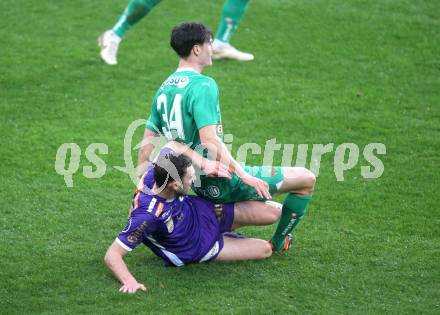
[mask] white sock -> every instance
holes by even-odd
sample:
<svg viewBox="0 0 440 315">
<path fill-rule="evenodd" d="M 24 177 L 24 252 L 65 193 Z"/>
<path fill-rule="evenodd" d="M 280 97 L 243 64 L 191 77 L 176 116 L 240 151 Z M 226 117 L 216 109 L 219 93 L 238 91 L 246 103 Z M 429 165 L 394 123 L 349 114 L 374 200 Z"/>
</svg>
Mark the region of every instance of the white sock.
<svg viewBox="0 0 440 315">
<path fill-rule="evenodd" d="M 215 50 L 221 50 L 225 48 L 226 47 L 230 46 L 231 45 L 227 42 L 226 42 L 216 39 L 215 38 L 212 44 L 212 48 Z"/>
<path fill-rule="evenodd" d="M 112 39 L 112 41 L 116 42 L 118 45 L 122 39 L 122 38 L 117 35 L 113 30 L 111 30 L 110 35 Z"/>
</svg>

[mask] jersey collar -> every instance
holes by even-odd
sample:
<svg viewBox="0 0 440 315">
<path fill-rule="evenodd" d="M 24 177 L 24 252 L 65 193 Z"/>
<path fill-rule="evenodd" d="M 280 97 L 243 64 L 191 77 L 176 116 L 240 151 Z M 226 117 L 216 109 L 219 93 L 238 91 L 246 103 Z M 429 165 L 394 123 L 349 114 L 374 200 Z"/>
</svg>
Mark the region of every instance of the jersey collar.
<svg viewBox="0 0 440 315">
<path fill-rule="evenodd" d="M 169 199 L 166 199 L 158 195 L 154 194 L 152 196 L 162 202 L 169 203 L 170 203 L 176 200 L 177 197 Z"/>
<path fill-rule="evenodd" d="M 180 72 L 189 71 L 198 73 L 196 70 L 190 67 L 183 67 L 181 68 L 177 68 L 176 72 Z"/>
</svg>

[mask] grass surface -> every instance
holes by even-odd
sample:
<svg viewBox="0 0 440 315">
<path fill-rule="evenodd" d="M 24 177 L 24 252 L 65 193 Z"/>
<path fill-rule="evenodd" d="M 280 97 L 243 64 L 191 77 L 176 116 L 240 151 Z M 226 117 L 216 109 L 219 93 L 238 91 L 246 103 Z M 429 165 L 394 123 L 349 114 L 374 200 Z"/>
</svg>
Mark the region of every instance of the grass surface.
<svg viewBox="0 0 440 315">
<path fill-rule="evenodd" d="M 122 1 L 20 1 L 2 0 L 0 6 L 0 120 L 1 144 L 0 193 L 1 203 L 0 232 L 0 312 L 6 314 L 244 314 L 413 313 L 428 314 L 440 313 L 440 200 L 439 196 L 440 130 L 440 68 L 439 3 L 435 1 L 321 1 L 272 1 L 254 0 L 233 39 L 233 45 L 256 54 L 252 63 L 219 62 L 205 72 L 215 78 L 221 90 L 221 103 L 225 132 L 234 135 L 233 152 L 243 143 L 252 141 L 262 146 L 272 137 L 283 144 L 327 144 L 356 143 L 361 149 L 358 166 L 344 173 L 345 181 L 337 182 L 334 172 L 334 151 L 323 156 L 316 191 L 307 216 L 296 232 L 297 243 L 290 253 L 259 262 L 191 265 L 180 269 L 163 267 L 161 261 L 146 249 L 140 247 L 126 259 L 129 267 L 139 281 L 147 284 L 148 292 L 131 296 L 119 294 L 117 283 L 103 264 L 103 254 L 124 225 L 133 187 L 129 177 L 112 166 L 124 165 L 123 141 L 126 128 L 133 120 L 147 117 L 152 97 L 160 84 L 175 68 L 177 59 L 167 44 L 170 28 L 185 20 L 203 21 L 215 29 L 223 1 L 164 1 L 126 36 L 120 47 L 118 67 L 108 67 L 101 63 L 96 45 L 98 35 L 114 23 L 126 4 Z M 55 172 L 54 165 L 58 146 L 71 142 L 77 143 L 82 151 L 79 171 L 73 176 L 74 188 L 67 188 L 62 177 Z M 378 141 L 386 145 L 386 155 L 380 156 L 385 170 L 380 179 L 368 180 L 361 176 L 361 167 L 370 165 L 362 156 L 364 145 Z M 101 155 L 107 166 L 105 175 L 98 179 L 84 178 L 82 166 L 92 165 L 85 157 L 85 150 L 90 143 L 107 143 L 109 154 Z M 244 234 L 269 239 L 274 227 L 243 229 Z M 262 158 L 254 155 L 248 162 L 260 165 Z M 281 163 L 281 152 L 276 152 L 275 161 Z"/>
</svg>

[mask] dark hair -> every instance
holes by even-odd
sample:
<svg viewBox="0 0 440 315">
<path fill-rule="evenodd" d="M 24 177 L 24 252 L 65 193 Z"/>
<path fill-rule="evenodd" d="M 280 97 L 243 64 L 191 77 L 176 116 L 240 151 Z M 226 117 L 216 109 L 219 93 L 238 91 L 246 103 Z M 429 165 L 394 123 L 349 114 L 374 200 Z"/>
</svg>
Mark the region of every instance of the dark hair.
<svg viewBox="0 0 440 315">
<path fill-rule="evenodd" d="M 202 44 L 210 41 L 212 37 L 212 33 L 209 28 L 205 25 L 200 23 L 183 23 L 173 28 L 171 35 L 170 44 L 174 50 L 181 58 L 185 58 L 189 56 L 192 49 L 194 45 L 198 44 Z"/>
<path fill-rule="evenodd" d="M 186 173 L 187 168 L 191 166 L 192 162 L 188 157 L 182 154 L 178 155 L 175 153 L 171 152 L 159 157 L 154 166 L 154 178 L 157 185 L 161 187 L 165 184 L 167 184 L 174 180 L 180 179 L 181 182 Z M 177 174 L 178 178 L 175 178 Z"/>
</svg>

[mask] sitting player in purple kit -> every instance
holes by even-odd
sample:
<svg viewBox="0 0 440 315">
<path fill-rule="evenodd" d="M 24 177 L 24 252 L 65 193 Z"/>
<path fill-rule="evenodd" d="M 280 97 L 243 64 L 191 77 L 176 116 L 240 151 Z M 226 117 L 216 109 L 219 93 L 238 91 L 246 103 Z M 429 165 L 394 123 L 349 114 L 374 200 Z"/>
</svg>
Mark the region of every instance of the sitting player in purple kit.
<svg viewBox="0 0 440 315">
<path fill-rule="evenodd" d="M 109 248 L 105 256 L 105 262 L 118 280 L 122 283 L 121 292 L 134 293 L 138 290 L 146 290 L 144 284 L 138 282 L 129 271 L 123 259 L 126 254 L 142 243 L 148 247 L 169 266 L 182 266 L 186 264 L 213 261 L 257 260 L 271 257 L 272 251 L 270 242 L 260 239 L 239 237 L 225 233 L 240 227 L 250 225 L 268 225 L 277 221 L 281 214 L 281 206 L 274 202 L 246 201 L 233 203 L 217 204 L 194 195 L 187 195 L 195 176 L 195 172 L 190 158 L 185 155 L 176 153 L 171 147 L 165 147 L 161 151 L 156 161 L 151 164 L 142 178 L 133 199 L 131 211 L 128 223 Z M 200 167 L 200 163 L 193 158 L 194 163 Z"/>
</svg>

